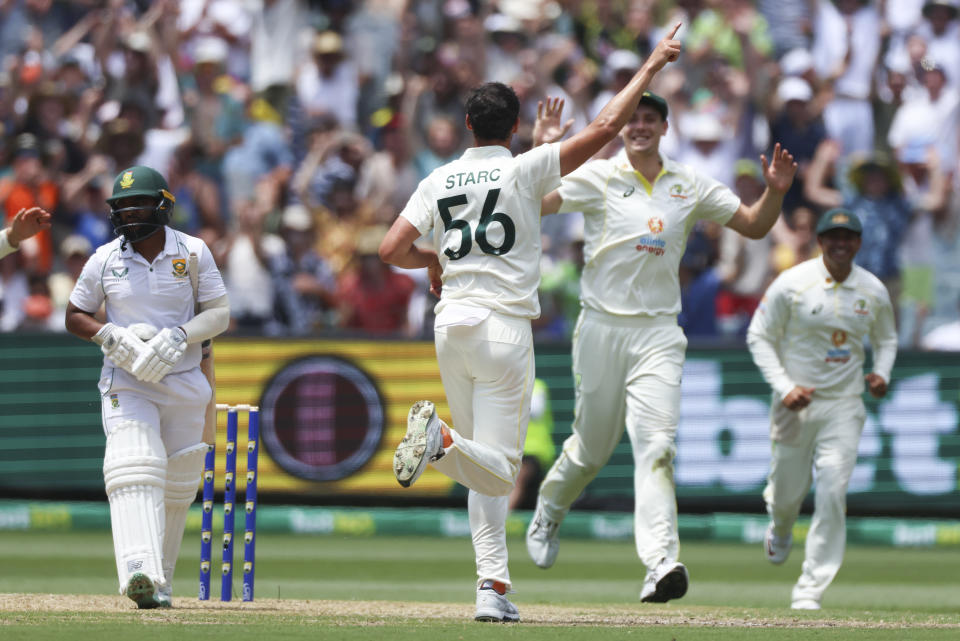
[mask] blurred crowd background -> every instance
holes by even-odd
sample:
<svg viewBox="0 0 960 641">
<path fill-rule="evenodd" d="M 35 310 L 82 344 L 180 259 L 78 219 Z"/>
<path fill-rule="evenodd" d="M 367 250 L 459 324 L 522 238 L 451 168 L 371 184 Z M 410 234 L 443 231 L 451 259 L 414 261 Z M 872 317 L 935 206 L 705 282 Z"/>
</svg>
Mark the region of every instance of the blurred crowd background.
<svg viewBox="0 0 960 641">
<path fill-rule="evenodd" d="M 747 240 L 721 227 L 705 225 L 693 229 L 681 267 L 684 326 L 693 343 L 740 341 L 759 298 L 776 273 L 817 254 L 814 222 L 825 209 L 844 205 L 860 215 L 865 230 L 858 263 L 885 281 L 894 299 L 903 348 L 960 349 L 960 133 L 960 0 L 195 0 L 0 0 L 0 203 L 8 220 L 21 208 L 39 204 L 54 214 L 53 228 L 0 262 L 1 331 L 63 331 L 64 308 L 76 277 L 92 250 L 113 238 L 105 200 L 117 171 L 134 164 L 150 165 L 166 175 L 177 200 L 172 226 L 205 239 L 224 275 L 232 303 L 232 334 L 278 336 L 345 334 L 429 338 L 433 300 L 422 272 L 391 269 L 376 257 L 379 241 L 421 179 L 470 145 L 462 107 L 467 90 L 492 79 L 513 85 L 523 104 L 515 152 L 528 150 L 538 99 L 562 96 L 576 132 L 626 83 L 670 25 L 682 22 L 683 57 L 659 75 L 651 88 L 668 99 L 671 113 L 662 152 L 729 185 L 749 204 L 764 190 L 759 156 L 779 141 L 797 158 L 801 169 L 774 230 L 762 240 Z M 582 217 L 565 215 L 544 218 L 543 315 L 534 325 L 540 340 L 568 340 L 578 309 L 578 278 L 582 260 Z"/>
</svg>

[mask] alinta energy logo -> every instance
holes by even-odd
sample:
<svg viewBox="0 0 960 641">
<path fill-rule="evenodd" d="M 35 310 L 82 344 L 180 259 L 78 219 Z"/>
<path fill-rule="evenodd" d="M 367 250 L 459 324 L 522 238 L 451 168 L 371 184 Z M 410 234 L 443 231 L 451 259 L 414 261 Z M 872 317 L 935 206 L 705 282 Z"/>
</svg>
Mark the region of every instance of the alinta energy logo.
<svg viewBox="0 0 960 641">
<path fill-rule="evenodd" d="M 317 355 L 292 361 L 280 370 L 267 384 L 261 402 L 261 419 L 262 441 L 272 459 L 285 471 L 296 477 L 316 481 L 333 481 L 348 477 L 364 466 L 377 451 L 385 427 L 385 403 L 372 377 L 350 361 L 335 356 Z"/>
<path fill-rule="evenodd" d="M 842 347 L 847 341 L 847 333 L 843 330 L 835 330 L 831 336 L 831 341 L 835 348 L 828 350 L 825 362 L 832 363 L 845 363 L 849 361 L 851 357 L 851 349 Z"/>
</svg>

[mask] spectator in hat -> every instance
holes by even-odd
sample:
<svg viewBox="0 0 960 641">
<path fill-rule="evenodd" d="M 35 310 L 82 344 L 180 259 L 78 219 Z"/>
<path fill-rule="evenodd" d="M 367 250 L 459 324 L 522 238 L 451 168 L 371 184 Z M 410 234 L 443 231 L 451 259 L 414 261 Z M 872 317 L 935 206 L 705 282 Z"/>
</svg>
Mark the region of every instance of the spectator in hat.
<svg viewBox="0 0 960 641">
<path fill-rule="evenodd" d="M 609 54 L 605 61 L 602 72 L 602 79 L 604 87 L 592 102 L 588 112 L 589 119 L 592 120 L 616 93 L 623 89 L 640 67 L 642 61 L 636 53 L 625 49 L 618 49 Z"/>
<path fill-rule="evenodd" d="M 903 197 L 901 178 L 894 163 L 888 156 L 878 153 L 853 157 L 845 177 L 841 176 L 841 185 L 839 189 L 826 185 L 829 169 L 836 171 L 839 166 L 840 146 L 836 141 L 827 139 L 821 144 L 810 167 L 805 187 L 805 195 L 809 201 L 822 208 L 842 207 L 855 213 L 863 224 L 862 245 L 856 257 L 856 263 L 878 277 L 891 291 L 894 301 L 899 291 L 900 263 L 897 249 L 911 220 L 911 208 Z"/>
<path fill-rule="evenodd" d="M 921 78 L 925 91 L 907 100 L 896 113 L 891 124 L 888 139 L 891 149 L 898 150 L 916 140 L 936 142 L 938 156 L 945 167 L 955 167 L 957 157 L 958 121 L 960 121 L 960 90 L 946 84 L 946 70 L 937 62 L 928 58 L 925 62 Z"/>
<path fill-rule="evenodd" d="M 407 275 L 393 270 L 390 265 L 380 259 L 378 253 L 380 244 L 387 231 L 386 226 L 374 226 L 363 229 L 357 236 L 352 264 L 339 279 L 337 298 L 339 302 L 340 327 L 378 334 L 402 334 L 408 326 L 407 309 L 414 291 L 414 281 Z"/>
<path fill-rule="evenodd" d="M 335 278 L 332 270 L 326 260 L 315 251 L 316 225 L 308 209 L 304 205 L 294 204 L 284 208 L 280 224 L 280 235 L 284 242 L 284 251 L 271 256 L 269 265 L 275 291 L 277 319 L 283 326 L 283 333 L 301 336 L 331 327 L 337 303 Z"/>
<path fill-rule="evenodd" d="M 793 152 L 799 166 L 797 176 L 784 201 L 784 210 L 790 210 L 803 203 L 803 186 L 810 163 L 820 142 L 826 138 L 826 132 L 814 102 L 813 90 L 809 83 L 801 77 L 787 76 L 782 78 L 768 101 L 768 119 L 770 123 L 771 139 L 779 141 Z"/>
<path fill-rule="evenodd" d="M 328 30 L 318 33 L 313 40 L 312 56 L 301 68 L 296 77 L 296 95 L 300 105 L 311 118 L 326 112 L 332 114 L 343 127 L 350 129 L 357 128 L 357 104 L 359 92 L 359 80 L 356 69 L 352 62 L 346 58 L 342 37 L 338 32 Z"/>
<path fill-rule="evenodd" d="M 727 128 L 716 113 L 706 110 L 701 111 L 693 110 L 679 115 L 677 126 L 680 145 L 676 153 L 677 160 L 714 179 L 729 187 L 734 185 L 734 165 L 738 155 L 738 142 L 734 132 Z"/>
<path fill-rule="evenodd" d="M 960 0 L 926 0 L 923 5 L 922 12 L 924 19 L 915 31 L 927 44 L 926 56 L 942 66 L 945 73 L 947 82 L 952 88 L 960 90 L 960 18 Z"/>
<path fill-rule="evenodd" d="M 197 40 L 194 45 L 192 77 L 185 77 L 185 84 L 195 85 L 184 92 L 185 111 L 193 143 L 201 153 L 197 158 L 200 169 L 214 178 L 219 177 L 222 159 L 228 148 L 237 145 L 242 139 L 247 124 L 244 105 L 232 95 L 230 80 L 225 76 L 228 51 L 228 44 L 220 38 L 206 37 Z"/>
<path fill-rule="evenodd" d="M 521 53 L 527 45 L 527 35 L 520 20 L 502 13 L 493 13 L 484 20 L 484 28 L 488 35 L 487 44 L 485 51 L 486 75 L 487 80 L 512 84 L 524 69 L 520 63 Z"/>
</svg>

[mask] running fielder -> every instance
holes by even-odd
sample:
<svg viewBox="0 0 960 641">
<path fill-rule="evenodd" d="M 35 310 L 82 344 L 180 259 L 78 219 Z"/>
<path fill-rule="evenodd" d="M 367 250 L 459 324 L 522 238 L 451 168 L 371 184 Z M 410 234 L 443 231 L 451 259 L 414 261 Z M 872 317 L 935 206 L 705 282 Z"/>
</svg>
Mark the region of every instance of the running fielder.
<svg viewBox="0 0 960 641">
<path fill-rule="evenodd" d="M 885 396 L 896 354 L 897 338 L 892 305 L 886 288 L 877 277 L 852 262 L 861 244 L 862 225 L 856 215 L 846 209 L 834 209 L 821 216 L 816 229 L 822 256 L 804 262 L 780 274 L 767 291 L 750 324 L 747 341 L 754 360 L 772 389 L 771 414 L 772 461 L 768 482 L 763 494 L 771 520 L 764 541 L 765 556 L 772 564 L 784 563 L 792 546 L 792 529 L 816 472 L 815 508 L 807 539 L 802 573 L 793 589 L 791 606 L 795 609 L 820 609 L 822 596 L 840 568 L 845 550 L 846 489 L 857 459 L 858 444 L 866 416 L 862 396 L 865 384 L 876 399 Z M 873 349 L 873 371 L 863 377 L 864 339 L 868 335 Z"/>
<path fill-rule="evenodd" d="M 584 268 L 581 278 L 581 311 L 573 337 L 573 370 L 576 388 L 573 434 L 564 442 L 563 450 L 541 485 L 537 506 L 526 536 L 528 553 L 539 567 L 550 568 L 559 553 L 558 528 L 573 502 L 607 462 L 626 427 L 634 454 L 635 533 L 637 553 L 648 570 L 639 596 L 642 602 L 664 602 L 684 596 L 690 583 L 686 567 L 680 562 L 673 466 L 680 399 L 680 383 L 687 341 L 676 320 L 680 309 L 679 265 L 690 229 L 699 220 L 712 220 L 751 238 L 762 238 L 775 223 L 797 168 L 792 156 L 777 144 L 770 162 L 761 155 L 766 189 L 758 201 L 746 207 L 728 187 L 664 156 L 659 150 L 660 138 L 667 132 L 668 103 L 659 96 L 646 91 L 620 134 L 625 148 L 612 159 L 591 161 L 565 178 L 560 188 L 544 198 L 543 213 L 583 211 L 585 220 Z M 552 121 L 538 128 L 542 133 L 559 131 L 559 112 L 544 113 Z"/>
</svg>

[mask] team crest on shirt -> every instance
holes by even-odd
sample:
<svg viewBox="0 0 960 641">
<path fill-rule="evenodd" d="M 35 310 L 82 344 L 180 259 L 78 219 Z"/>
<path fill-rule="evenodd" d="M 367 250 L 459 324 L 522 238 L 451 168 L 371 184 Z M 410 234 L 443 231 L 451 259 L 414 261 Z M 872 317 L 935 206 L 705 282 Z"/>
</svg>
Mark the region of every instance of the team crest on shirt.
<svg viewBox="0 0 960 641">
<path fill-rule="evenodd" d="M 119 280 L 126 280 L 128 277 L 128 269 L 129 268 L 125 267 L 121 269 L 111 268 L 111 272 L 114 277 Z"/>
<path fill-rule="evenodd" d="M 833 332 L 831 337 L 831 341 L 835 347 L 839 347 L 845 343 L 847 338 L 846 332 L 842 330 L 837 330 Z"/>
<path fill-rule="evenodd" d="M 121 178 L 120 185 L 121 188 L 126 189 L 130 188 L 134 183 L 133 171 L 126 171 Z"/>
<path fill-rule="evenodd" d="M 671 198 L 675 198 L 686 199 L 687 197 L 684 193 L 683 185 L 676 183 L 670 187 L 669 193 Z"/>
<path fill-rule="evenodd" d="M 662 232 L 664 228 L 664 223 L 662 219 L 658 217 L 652 217 L 648 219 L 647 224 L 650 231 L 654 234 L 658 234 Z"/>
<path fill-rule="evenodd" d="M 115 393 L 110 395 L 111 408 L 114 409 L 118 409 L 120 404 L 119 401 L 118 394 Z"/>
<path fill-rule="evenodd" d="M 173 275 L 177 278 L 184 278 L 188 275 L 187 270 L 186 259 L 180 258 L 172 259 L 172 271 Z"/>
<path fill-rule="evenodd" d="M 866 301 L 863 299 L 858 299 L 854 304 L 854 313 L 858 315 L 863 316 L 869 314 L 869 310 Z"/>
</svg>

